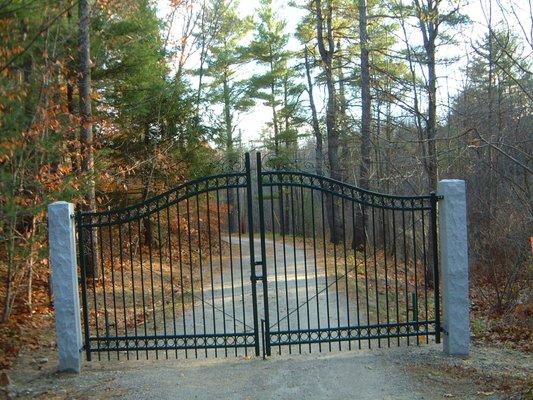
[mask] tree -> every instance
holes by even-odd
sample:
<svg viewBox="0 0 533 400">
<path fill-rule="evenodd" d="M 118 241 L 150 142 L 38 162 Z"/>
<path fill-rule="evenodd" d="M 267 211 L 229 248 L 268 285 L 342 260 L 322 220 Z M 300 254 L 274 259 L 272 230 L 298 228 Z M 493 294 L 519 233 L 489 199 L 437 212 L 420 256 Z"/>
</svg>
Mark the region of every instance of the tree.
<svg viewBox="0 0 533 400">
<path fill-rule="evenodd" d="M 446 4 L 441 0 L 413 0 L 412 6 L 407 6 L 407 13 L 412 12 L 417 19 L 422 38 L 423 48 L 418 60 L 427 69 L 427 79 L 423 86 L 428 106 L 425 114 L 419 110 L 418 100 L 415 96 L 415 112 L 418 120 L 419 129 L 423 130 L 420 137 L 423 163 L 427 178 L 427 187 L 430 192 L 436 191 L 438 178 L 438 162 L 436 145 L 437 129 L 437 77 L 436 66 L 438 62 L 436 55 L 437 47 L 449 41 L 449 37 L 443 30 L 457 26 L 467 20 L 459 12 L 461 4 L 457 3 Z M 412 62 L 413 52 L 408 43 L 406 43 L 408 50 L 408 61 Z M 415 85 L 415 75 L 413 67 L 411 68 L 413 75 L 413 85 Z M 414 90 L 416 95 L 416 86 Z"/>
<path fill-rule="evenodd" d="M 6 322 L 14 312 L 32 315 L 35 310 L 34 289 L 48 290 L 47 286 L 43 287 L 40 278 L 45 271 L 42 260 L 46 255 L 46 216 L 45 211 L 47 203 L 56 198 L 67 200 L 75 198 L 77 182 L 71 171 L 71 160 L 74 155 L 69 150 L 76 119 L 64 105 L 65 84 L 68 73 L 66 69 L 71 53 L 67 45 L 72 34 L 67 23 L 67 15 L 76 5 L 66 1 L 60 1 L 50 4 L 37 3 L 31 8 L 23 6 L 23 2 L 15 1 L 0 4 L 0 20 L 3 28 L 0 32 L 3 50 L 0 55 L 0 124 L 2 131 L 0 138 L 0 267 L 2 302 L 1 321 Z"/>
<path fill-rule="evenodd" d="M 530 127 L 533 121 L 533 108 L 526 92 L 531 93 L 533 86 L 531 71 L 532 63 L 527 58 L 527 52 L 517 34 L 504 26 L 494 26 L 490 25 L 485 36 L 473 44 L 471 49 L 473 54 L 465 71 L 466 79 L 464 86 L 453 99 L 447 125 L 451 133 L 452 162 L 447 167 L 453 176 L 459 176 L 468 182 L 467 189 L 470 247 L 472 261 L 473 289 L 486 303 L 495 315 L 503 315 L 518 304 L 527 287 L 524 283 L 531 279 L 527 267 L 531 261 L 530 247 L 523 245 L 528 241 L 533 208 L 531 188 L 532 160 L 530 154 Z"/>
<path fill-rule="evenodd" d="M 369 189 L 369 177 L 371 158 L 371 107 L 370 84 L 369 46 L 367 31 L 367 7 L 366 0 L 359 0 L 358 4 L 359 18 L 360 57 L 361 91 L 361 144 L 360 153 L 361 157 L 359 186 L 364 189 Z"/>
<path fill-rule="evenodd" d="M 333 58 L 335 51 L 335 43 L 333 33 L 333 8 L 331 0 L 327 0 L 324 7 L 321 0 L 314 0 L 317 38 L 317 44 L 325 77 L 327 91 L 326 122 L 327 141 L 329 170 L 331 179 L 342 180 L 342 169 L 339 155 L 340 147 L 338 127 L 338 100 L 336 91 L 333 67 L 334 63 Z M 327 195 L 328 205 L 327 209 L 328 213 L 328 221 L 330 229 L 330 238 L 333 243 L 340 243 L 342 236 L 342 224 L 340 219 L 341 213 L 339 203 L 332 195 Z"/>
<path fill-rule="evenodd" d="M 212 41 L 219 33 L 221 19 L 218 11 L 224 0 L 212 1 L 208 1 L 204 0 L 201 9 L 201 18 L 199 32 L 194 32 L 194 35 L 197 36 L 197 41 L 200 52 L 199 57 L 199 66 L 197 70 L 198 81 L 197 98 L 197 109 L 199 109 L 202 98 L 204 71 L 206 60 Z"/>
<path fill-rule="evenodd" d="M 215 117 L 215 139 L 218 145 L 224 149 L 228 168 L 232 168 L 238 160 L 238 151 L 235 147 L 236 140 L 234 133 L 237 123 L 237 116 L 239 112 L 243 112 L 253 105 L 253 101 L 250 97 L 249 81 L 241 77 L 239 73 L 243 65 L 247 61 L 246 50 L 241 44 L 244 37 L 251 28 L 251 20 L 247 18 L 240 18 L 235 3 L 227 1 L 218 4 L 218 18 L 220 18 L 220 28 L 216 36 L 212 38 L 207 59 L 207 67 L 204 75 L 210 79 L 206 101 L 213 105 L 220 105 L 222 109 L 222 118 Z M 230 189 L 228 200 L 230 208 L 229 228 L 230 232 L 235 229 L 237 223 L 233 197 L 234 193 Z"/>
<path fill-rule="evenodd" d="M 79 79 L 78 83 L 79 93 L 80 133 L 81 165 L 80 172 L 87 180 L 87 184 L 84 208 L 89 211 L 96 211 L 96 202 L 94 172 L 93 138 L 91 94 L 91 70 L 90 47 L 90 34 L 89 30 L 90 22 L 90 9 L 89 0 L 80 0 L 78 3 L 79 25 L 78 39 Z M 85 241 L 82 248 L 87 251 L 85 259 L 87 260 L 87 277 L 98 277 L 98 263 L 94 243 L 97 243 L 95 232 L 86 230 Z"/>
<path fill-rule="evenodd" d="M 262 0 L 258 12 L 259 20 L 256 22 L 253 39 L 249 46 L 249 57 L 256 62 L 258 66 L 264 68 L 264 72 L 254 74 L 251 80 L 254 97 L 265 101 L 265 105 L 272 109 L 272 120 L 270 124 L 274 133 L 265 141 L 272 149 L 276 159 L 270 161 L 275 163 L 277 167 L 287 166 L 294 161 L 296 151 L 299 121 L 298 114 L 299 98 L 303 88 L 295 82 L 297 75 L 296 69 L 289 66 L 289 59 L 294 56 L 287 48 L 289 36 L 285 31 L 286 23 L 274 12 L 271 0 Z"/>
<path fill-rule="evenodd" d="M 307 45 L 304 45 L 304 60 L 307 85 L 306 90 L 308 95 L 311 114 L 311 123 L 315 139 L 316 146 L 315 149 L 315 170 L 318 175 L 323 175 L 323 165 L 324 161 L 323 150 L 323 141 L 321 128 L 319 122 L 313 90 L 313 86 L 314 84 L 311 73 L 311 64 Z"/>
<path fill-rule="evenodd" d="M 208 86 L 209 91 L 206 96 L 206 101 L 212 104 L 222 105 L 222 118 L 216 120 L 218 125 L 214 128 L 219 134 L 215 139 L 226 151 L 228 162 L 233 163 L 235 158 L 234 149 L 235 139 L 233 134 L 236 126 L 236 114 L 249 108 L 254 102 L 248 97 L 249 91 L 248 81 L 239 76 L 239 71 L 247 60 L 245 48 L 241 44 L 244 37 L 251 28 L 251 22 L 249 18 L 239 18 L 236 5 L 231 2 L 226 2 L 219 4 L 218 15 L 220 19 L 220 29 L 217 36 L 213 37 L 207 58 L 207 67 L 204 75 L 210 79 Z"/>
<path fill-rule="evenodd" d="M 86 201 L 88 210 L 95 210 L 96 205 L 95 194 L 94 169 L 92 120 L 91 91 L 91 70 L 89 25 L 90 21 L 90 8 L 88 0 L 80 0 L 78 3 L 79 17 L 79 41 L 78 45 L 79 53 L 79 91 L 80 125 L 80 131 L 81 153 L 82 157 L 81 164 L 81 172 L 89 176 Z"/>
</svg>

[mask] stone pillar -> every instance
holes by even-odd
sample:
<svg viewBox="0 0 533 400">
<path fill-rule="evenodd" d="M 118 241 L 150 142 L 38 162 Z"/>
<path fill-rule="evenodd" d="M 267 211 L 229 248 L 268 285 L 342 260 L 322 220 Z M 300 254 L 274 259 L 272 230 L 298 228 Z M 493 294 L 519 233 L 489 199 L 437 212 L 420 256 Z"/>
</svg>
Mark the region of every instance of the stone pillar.
<svg viewBox="0 0 533 400">
<path fill-rule="evenodd" d="M 468 357 L 470 342 L 470 318 L 468 246 L 466 203 L 466 193 L 465 180 L 441 180 L 438 184 L 438 194 L 444 198 L 438 204 L 439 232 L 439 245 L 441 265 L 443 323 L 444 333 L 443 342 L 444 352 L 449 355 Z"/>
<path fill-rule="evenodd" d="M 48 212 L 49 257 L 51 270 L 52 287 L 56 329 L 57 345 L 59 356 L 59 370 L 79 373 L 81 366 L 82 332 L 81 327 L 76 256 L 76 247 L 74 221 L 74 206 L 70 203 L 60 201 L 48 205 Z"/>
</svg>

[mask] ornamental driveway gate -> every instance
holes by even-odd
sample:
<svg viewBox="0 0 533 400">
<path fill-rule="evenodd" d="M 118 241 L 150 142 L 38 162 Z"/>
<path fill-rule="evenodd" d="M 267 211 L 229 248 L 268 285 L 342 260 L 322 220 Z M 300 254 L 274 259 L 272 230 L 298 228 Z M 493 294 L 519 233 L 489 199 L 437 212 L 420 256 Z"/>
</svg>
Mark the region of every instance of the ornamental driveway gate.
<svg viewBox="0 0 533 400">
<path fill-rule="evenodd" d="M 371 192 L 325 177 L 305 172 L 264 168 L 259 152 L 253 169 L 247 153 L 243 170 L 193 180 L 135 206 L 100 212 L 77 212 L 76 218 L 79 250 L 84 328 L 84 346 L 88 361 L 95 352 L 98 358 L 125 357 L 201 357 L 323 351 L 426 343 L 431 340 L 440 341 L 439 292 L 436 229 L 436 195 L 410 197 L 392 196 Z"/>
</svg>

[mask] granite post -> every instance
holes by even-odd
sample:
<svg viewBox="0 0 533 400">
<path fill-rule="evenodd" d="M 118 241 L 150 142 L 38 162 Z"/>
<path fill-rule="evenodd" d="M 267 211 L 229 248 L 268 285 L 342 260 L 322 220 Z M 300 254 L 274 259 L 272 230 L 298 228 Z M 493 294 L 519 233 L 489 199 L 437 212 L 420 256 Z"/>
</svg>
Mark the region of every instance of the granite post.
<svg viewBox="0 0 533 400">
<path fill-rule="evenodd" d="M 438 206 L 439 246 L 442 271 L 442 300 L 444 333 L 443 342 L 444 352 L 449 355 L 466 357 L 469 353 L 470 341 L 470 316 L 469 283 L 468 245 L 466 203 L 466 191 L 465 180 L 441 180 L 438 184 L 438 194 L 443 197 Z"/>
<path fill-rule="evenodd" d="M 81 366 L 82 335 L 81 324 L 78 286 L 74 216 L 74 205 L 63 201 L 51 203 L 48 207 L 49 256 L 52 278 L 52 286 L 57 342 L 57 347 L 59 355 L 59 370 L 79 373 Z"/>
</svg>

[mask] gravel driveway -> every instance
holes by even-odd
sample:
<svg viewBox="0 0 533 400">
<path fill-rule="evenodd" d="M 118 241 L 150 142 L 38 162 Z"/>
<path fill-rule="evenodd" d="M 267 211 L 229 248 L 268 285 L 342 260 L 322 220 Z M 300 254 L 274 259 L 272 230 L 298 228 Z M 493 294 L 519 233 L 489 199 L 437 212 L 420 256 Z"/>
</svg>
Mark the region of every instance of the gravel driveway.
<svg viewBox="0 0 533 400">
<path fill-rule="evenodd" d="M 467 360 L 445 357 L 440 346 L 429 345 L 422 347 L 396 348 L 377 350 L 364 350 L 316 354 L 289 355 L 283 354 L 264 360 L 257 358 L 237 358 L 123 361 L 107 361 L 86 363 L 80 375 L 60 374 L 54 372 L 57 361 L 53 353 L 49 353 L 49 361 L 43 365 L 31 360 L 37 353 L 26 354 L 12 373 L 13 384 L 9 391 L 11 398 L 32 399 L 232 399 L 240 400 L 251 399 L 357 399 L 361 400 L 400 399 L 526 399 L 531 398 L 517 393 L 526 390 L 533 376 L 532 357 L 519 352 L 501 349 L 474 347 L 471 357 Z"/>
</svg>

